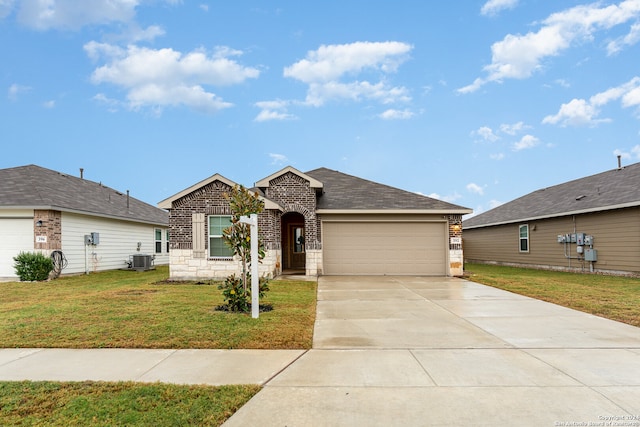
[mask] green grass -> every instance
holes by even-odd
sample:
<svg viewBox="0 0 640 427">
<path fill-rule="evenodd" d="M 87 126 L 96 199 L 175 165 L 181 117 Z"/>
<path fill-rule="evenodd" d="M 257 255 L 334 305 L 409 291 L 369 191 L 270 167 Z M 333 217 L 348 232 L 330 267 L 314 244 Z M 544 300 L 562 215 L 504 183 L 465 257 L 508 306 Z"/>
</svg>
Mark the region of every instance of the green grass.
<svg viewBox="0 0 640 427">
<path fill-rule="evenodd" d="M 271 281 L 271 290 L 261 303 L 272 304 L 273 311 L 261 313 L 258 319 L 251 318 L 250 314 L 229 313 L 214 310 L 223 303 L 222 293 L 215 284 L 167 283 L 168 270 L 166 266 L 148 272 L 112 271 L 60 278 L 49 282 L 20 282 L 0 283 L 0 347 L 91 348 L 163 348 L 170 349 L 193 348 L 226 349 L 311 349 L 316 305 L 316 282 L 294 281 Z"/>
<path fill-rule="evenodd" d="M 168 267 L 146 272 L 114 271 L 60 278 L 50 282 L 22 282 L 0 283 L 0 347 L 113 348 L 307 349 L 311 347 L 316 303 L 316 283 L 301 281 L 272 281 L 267 296 L 261 303 L 271 304 L 274 310 L 261 313 L 257 320 L 246 314 L 216 311 L 215 307 L 223 303 L 222 293 L 215 284 L 167 282 Z M 110 425 L 145 426 L 220 425 L 260 389 L 258 385 L 213 387 L 154 384 L 86 382 L 72 383 L 48 382 L 0 382 L 0 425 L 33 426 L 75 426 Z"/>
<path fill-rule="evenodd" d="M 582 274 L 481 264 L 465 264 L 465 275 L 469 280 L 568 307 L 585 312 L 640 327 L 640 279 L 636 277 L 627 277 L 592 274 Z"/>
<path fill-rule="evenodd" d="M 52 382 L 2 382 L 0 386 L 0 426 L 110 426 L 114 425 L 127 426 L 219 426 L 259 391 L 260 386 L 181 386 L 165 384 L 143 384 L 127 382 L 113 383 L 89 382 L 66 383 Z"/>
</svg>

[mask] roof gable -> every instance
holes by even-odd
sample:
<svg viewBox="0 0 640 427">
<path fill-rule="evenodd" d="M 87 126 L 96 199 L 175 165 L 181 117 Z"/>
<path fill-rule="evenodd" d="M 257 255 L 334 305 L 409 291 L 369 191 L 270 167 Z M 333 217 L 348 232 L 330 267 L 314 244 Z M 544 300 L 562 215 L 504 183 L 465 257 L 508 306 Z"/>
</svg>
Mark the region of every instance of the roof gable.
<svg viewBox="0 0 640 427">
<path fill-rule="evenodd" d="M 54 210 L 79 213 L 162 225 L 168 224 L 168 213 L 151 205 L 99 183 L 33 165 L 0 169 L 0 207 L 9 208 L 20 208 Z"/>
<path fill-rule="evenodd" d="M 323 188 L 323 183 L 312 177 L 290 166 L 287 166 L 279 171 L 255 183 L 255 187 L 262 189 L 269 187 L 271 181 L 289 172 L 294 174 L 304 179 L 309 182 L 309 186 L 317 191 Z"/>
<path fill-rule="evenodd" d="M 158 207 L 165 209 L 171 209 L 174 201 L 178 200 L 211 183 L 217 181 L 219 181 L 231 187 L 238 185 L 234 182 L 217 173 L 189 187 L 165 199 L 158 203 Z"/>
<path fill-rule="evenodd" d="M 359 210 L 387 212 L 393 211 L 429 213 L 458 214 L 472 213 L 471 209 L 466 208 L 418 194 L 353 176 L 325 168 L 320 168 L 307 172 L 308 175 L 324 183 L 324 190 L 322 195 L 318 197 L 317 206 L 318 211 L 354 211 Z"/>
<path fill-rule="evenodd" d="M 600 211 L 626 207 L 640 206 L 640 162 L 631 165 L 546 188 L 540 189 L 464 221 L 464 228 L 473 228 L 529 220 Z"/>
<path fill-rule="evenodd" d="M 213 175 L 166 199 L 158 203 L 158 207 L 165 209 L 171 209 L 174 202 L 215 181 L 219 181 L 231 187 L 237 186 L 238 184 L 217 173 Z M 276 203 L 266 198 L 261 194 L 253 189 L 250 189 L 250 191 L 258 195 L 258 196 L 265 204 L 265 209 L 272 209 L 281 210 L 282 208 Z"/>
</svg>

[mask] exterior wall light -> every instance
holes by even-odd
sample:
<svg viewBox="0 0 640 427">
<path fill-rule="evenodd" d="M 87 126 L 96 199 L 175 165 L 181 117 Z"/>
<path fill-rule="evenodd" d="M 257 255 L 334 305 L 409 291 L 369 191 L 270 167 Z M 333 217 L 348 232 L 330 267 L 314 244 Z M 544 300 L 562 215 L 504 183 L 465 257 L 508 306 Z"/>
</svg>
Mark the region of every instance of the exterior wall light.
<svg viewBox="0 0 640 427">
<path fill-rule="evenodd" d="M 41 220 L 39 220 L 35 223 L 36 227 L 41 227 L 43 225 L 43 221 Z"/>
</svg>

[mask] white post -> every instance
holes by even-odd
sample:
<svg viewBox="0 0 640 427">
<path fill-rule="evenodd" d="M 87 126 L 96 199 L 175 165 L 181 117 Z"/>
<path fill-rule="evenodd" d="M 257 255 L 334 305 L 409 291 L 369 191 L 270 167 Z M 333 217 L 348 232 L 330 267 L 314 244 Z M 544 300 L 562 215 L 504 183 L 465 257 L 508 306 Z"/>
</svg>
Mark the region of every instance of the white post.
<svg viewBox="0 0 640 427">
<path fill-rule="evenodd" d="M 246 224 L 250 225 L 250 234 L 251 246 L 250 250 L 251 262 L 251 296 L 252 318 L 259 318 L 259 288 L 258 265 L 258 225 L 257 214 L 251 214 L 249 217 L 245 216 L 240 216 L 240 222 Z"/>
</svg>

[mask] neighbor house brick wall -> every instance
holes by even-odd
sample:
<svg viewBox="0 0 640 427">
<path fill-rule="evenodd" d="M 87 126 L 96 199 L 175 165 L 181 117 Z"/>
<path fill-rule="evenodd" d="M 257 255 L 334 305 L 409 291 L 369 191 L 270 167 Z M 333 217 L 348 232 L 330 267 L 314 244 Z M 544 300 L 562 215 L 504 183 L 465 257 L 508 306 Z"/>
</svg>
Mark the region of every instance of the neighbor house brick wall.
<svg viewBox="0 0 640 427">
<path fill-rule="evenodd" d="M 45 210 L 34 210 L 34 248 L 40 250 L 52 251 L 62 249 L 61 228 L 61 211 Z M 46 237 L 46 241 L 44 244 L 35 242 L 37 236 L 42 236 Z M 40 227 L 36 226 L 37 221 L 43 222 Z"/>
</svg>

